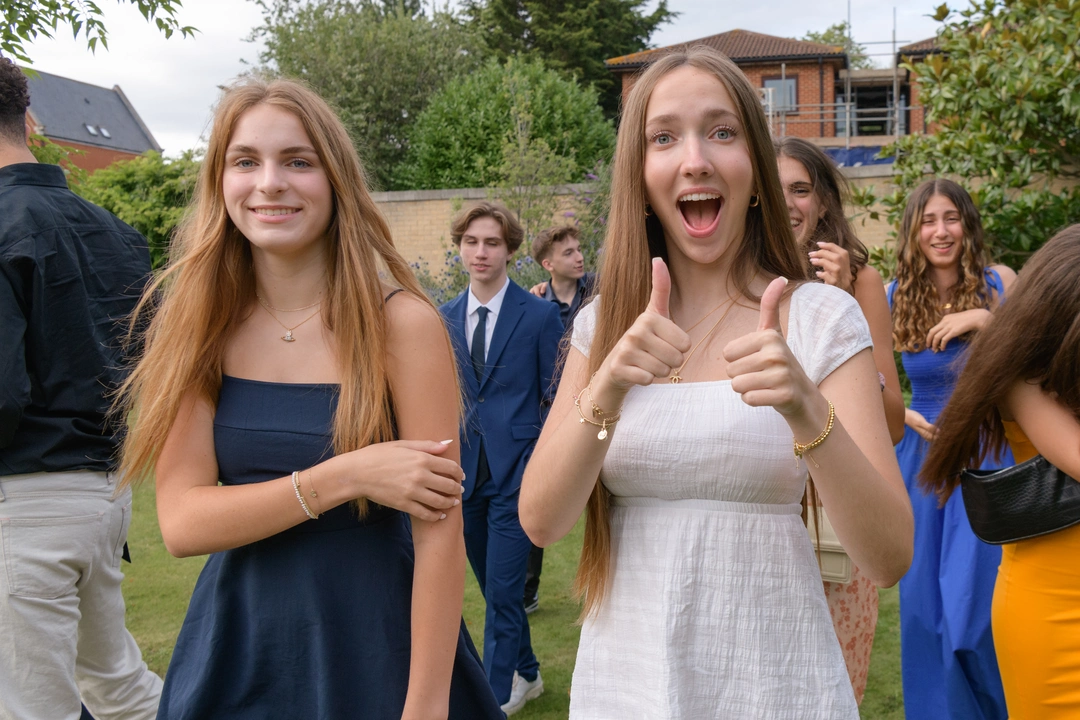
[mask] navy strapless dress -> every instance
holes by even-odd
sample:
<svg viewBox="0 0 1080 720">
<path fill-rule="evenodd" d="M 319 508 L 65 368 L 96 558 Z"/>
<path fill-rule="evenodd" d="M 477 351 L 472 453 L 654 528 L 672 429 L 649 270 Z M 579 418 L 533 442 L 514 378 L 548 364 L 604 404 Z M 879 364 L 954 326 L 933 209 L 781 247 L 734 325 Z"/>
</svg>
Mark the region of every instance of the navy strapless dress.
<svg viewBox="0 0 1080 720">
<path fill-rule="evenodd" d="M 188 720 L 212 718 L 400 720 L 409 677 L 413 547 L 408 515 L 375 504 L 361 521 L 347 503 L 270 538 L 210 556 L 198 580 L 167 672 L 158 719 Z M 263 482 L 315 464 L 332 455 L 331 426 L 338 386 L 264 383 L 225 376 L 214 422 L 214 439 L 221 483 L 231 485 Z M 465 720 L 504 717 L 490 688 L 477 653 L 462 622 L 450 690 L 450 719 Z"/>
</svg>

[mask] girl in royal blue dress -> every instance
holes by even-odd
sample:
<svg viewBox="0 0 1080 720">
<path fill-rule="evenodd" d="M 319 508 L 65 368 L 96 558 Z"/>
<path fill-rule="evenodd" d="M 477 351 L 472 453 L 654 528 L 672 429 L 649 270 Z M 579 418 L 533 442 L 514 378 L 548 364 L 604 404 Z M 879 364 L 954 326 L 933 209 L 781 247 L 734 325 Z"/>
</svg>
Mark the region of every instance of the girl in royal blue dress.
<svg viewBox="0 0 1080 720">
<path fill-rule="evenodd" d="M 1008 717 L 991 634 L 991 601 L 1001 551 L 974 538 L 958 492 L 941 508 L 936 496 L 920 489 L 917 479 L 930 443 L 934 441 L 936 418 L 951 394 L 971 335 L 984 326 L 1016 275 L 1008 266 L 986 264 L 981 221 L 970 195 L 955 182 L 939 178 L 920 185 L 908 199 L 898 237 L 897 277 L 887 289 L 893 320 L 894 347 L 901 352 L 904 369 L 911 382 L 912 400 L 905 417 L 906 433 L 896 450 L 915 517 L 915 549 L 911 568 L 900 583 L 902 675 L 906 717 L 916 720 L 933 717 L 997 720 Z"/>
<path fill-rule="evenodd" d="M 194 593 L 167 672 L 158 718 L 369 718 L 377 720 L 503 718 L 461 619 L 465 559 L 459 498 L 462 473 L 453 439 L 458 433 L 460 398 L 448 334 L 391 239 L 389 229 L 371 198 L 358 157 L 340 121 L 318 96 L 294 82 L 250 80 L 227 90 L 219 104 L 191 210 L 177 237 L 170 264 L 143 301 L 156 306 L 145 337 L 145 352 L 123 390 L 123 407 L 134 412 L 122 459 L 126 479 L 153 477 L 163 542 L 177 557 L 210 553 Z"/>
</svg>

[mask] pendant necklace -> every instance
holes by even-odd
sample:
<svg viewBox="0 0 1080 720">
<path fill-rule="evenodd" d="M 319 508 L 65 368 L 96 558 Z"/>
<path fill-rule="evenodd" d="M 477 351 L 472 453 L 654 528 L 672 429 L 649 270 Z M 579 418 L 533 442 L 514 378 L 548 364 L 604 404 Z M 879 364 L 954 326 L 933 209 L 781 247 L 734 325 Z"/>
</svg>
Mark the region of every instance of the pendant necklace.
<svg viewBox="0 0 1080 720">
<path fill-rule="evenodd" d="M 285 329 L 286 333 L 280 339 L 286 342 L 295 342 L 296 338 L 292 335 L 294 330 L 320 314 L 322 310 L 317 310 L 299 323 L 291 327 L 287 326 L 278 319 L 272 310 L 277 310 L 268 303 L 256 292 L 256 296 L 260 303 L 277 323 Z M 304 307 L 291 310 L 278 310 L 281 312 L 294 312 L 321 305 L 321 300 Z"/>
<path fill-rule="evenodd" d="M 697 349 L 726 318 L 734 304 L 734 298 L 728 301 L 729 306 L 721 316 L 714 324 L 692 348 L 680 366 L 669 378 L 670 384 L 678 384 L 682 382 L 681 373 Z M 697 326 L 701 321 L 690 327 L 690 330 Z"/>
</svg>

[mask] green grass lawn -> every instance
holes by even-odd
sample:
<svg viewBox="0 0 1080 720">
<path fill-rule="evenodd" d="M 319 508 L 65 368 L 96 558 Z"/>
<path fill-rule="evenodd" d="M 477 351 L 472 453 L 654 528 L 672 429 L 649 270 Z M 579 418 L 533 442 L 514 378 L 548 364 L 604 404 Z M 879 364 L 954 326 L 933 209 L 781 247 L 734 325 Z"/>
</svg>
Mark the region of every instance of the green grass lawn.
<svg viewBox="0 0 1080 720">
<path fill-rule="evenodd" d="M 128 627 L 136 638 L 151 669 L 164 676 L 189 599 L 204 558 L 175 559 L 167 554 L 157 526 L 153 489 L 148 485 L 136 490 L 129 543 L 134 563 L 126 568 L 125 592 Z M 579 608 L 569 592 L 582 540 L 581 522 L 569 536 L 545 551 L 539 610 L 529 617 L 534 649 L 541 663 L 546 693 L 514 717 L 524 720 L 565 720 L 568 714 L 569 692 L 579 633 L 576 623 Z M 880 592 L 881 604 L 867 690 L 862 707 L 862 718 L 878 720 L 903 719 L 899 655 L 898 595 L 895 588 Z M 467 582 L 463 614 L 476 646 L 482 651 L 484 603 L 470 571 Z"/>
</svg>

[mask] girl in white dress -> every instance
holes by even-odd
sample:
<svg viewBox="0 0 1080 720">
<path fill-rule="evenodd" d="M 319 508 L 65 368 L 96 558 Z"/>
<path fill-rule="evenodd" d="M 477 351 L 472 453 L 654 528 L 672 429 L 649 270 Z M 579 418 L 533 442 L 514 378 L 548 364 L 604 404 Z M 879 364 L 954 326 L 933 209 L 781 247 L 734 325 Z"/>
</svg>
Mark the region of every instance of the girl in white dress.
<svg viewBox="0 0 1080 720">
<path fill-rule="evenodd" d="M 858 712 L 825 601 L 816 559 L 800 514 L 808 469 L 837 534 L 856 564 L 879 586 L 893 585 L 908 568 L 912 551 L 912 514 L 885 422 L 867 324 L 850 294 L 819 283 L 786 283 L 804 273 L 793 239 L 768 128 L 755 91 L 731 61 L 706 48 L 662 57 L 638 79 L 625 104 L 614 164 L 611 207 L 598 298 L 578 315 L 558 395 L 524 477 L 520 499 L 520 522 L 537 546 L 565 537 L 585 509 L 588 520 L 577 585 L 584 601 L 584 621 L 571 694 L 571 718 L 858 718 Z"/>
</svg>

